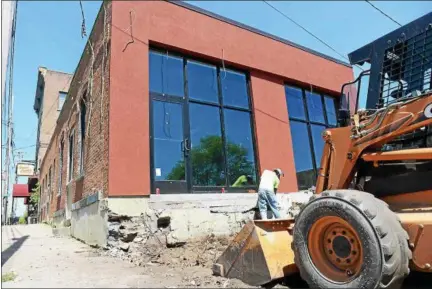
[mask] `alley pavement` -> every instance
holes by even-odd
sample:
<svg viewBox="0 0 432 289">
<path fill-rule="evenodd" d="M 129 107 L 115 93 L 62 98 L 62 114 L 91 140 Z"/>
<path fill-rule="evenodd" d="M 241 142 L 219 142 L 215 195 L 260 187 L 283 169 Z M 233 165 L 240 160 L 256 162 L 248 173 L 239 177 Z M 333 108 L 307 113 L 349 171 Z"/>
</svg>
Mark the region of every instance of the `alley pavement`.
<svg viewBox="0 0 432 289">
<path fill-rule="evenodd" d="M 14 280 L 2 283 L 2 288 L 180 288 L 189 287 L 212 288 L 228 288 L 232 287 L 243 288 L 248 288 L 252 286 L 219 277 L 212 276 L 211 269 L 197 266 L 185 268 L 179 266 L 171 268 L 161 264 L 147 264 L 143 267 L 138 267 L 126 261 L 105 255 L 79 241 L 69 237 L 56 237 L 52 235 L 52 230 L 49 226 L 40 224 L 2 227 L 2 277 L 13 272 L 16 276 Z"/>
<path fill-rule="evenodd" d="M 97 251 L 78 241 L 71 238 L 54 237 L 49 226 L 41 224 L 29 225 L 2 226 L 2 275 L 13 272 L 17 275 L 13 281 L 2 283 L 2 288 L 87 288 L 91 287 L 118 288 L 135 288 L 151 286 L 150 275 L 145 274 L 144 268 L 135 267 L 128 263 L 113 258 L 100 256 Z"/>
</svg>

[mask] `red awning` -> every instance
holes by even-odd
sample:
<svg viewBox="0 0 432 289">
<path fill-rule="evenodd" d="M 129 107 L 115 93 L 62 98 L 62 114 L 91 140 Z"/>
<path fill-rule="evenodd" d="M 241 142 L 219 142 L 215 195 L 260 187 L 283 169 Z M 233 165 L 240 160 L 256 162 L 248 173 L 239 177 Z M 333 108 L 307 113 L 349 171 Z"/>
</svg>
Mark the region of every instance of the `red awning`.
<svg viewBox="0 0 432 289">
<path fill-rule="evenodd" d="M 29 197 L 30 195 L 28 189 L 28 184 L 14 184 L 13 187 L 13 197 Z"/>
</svg>

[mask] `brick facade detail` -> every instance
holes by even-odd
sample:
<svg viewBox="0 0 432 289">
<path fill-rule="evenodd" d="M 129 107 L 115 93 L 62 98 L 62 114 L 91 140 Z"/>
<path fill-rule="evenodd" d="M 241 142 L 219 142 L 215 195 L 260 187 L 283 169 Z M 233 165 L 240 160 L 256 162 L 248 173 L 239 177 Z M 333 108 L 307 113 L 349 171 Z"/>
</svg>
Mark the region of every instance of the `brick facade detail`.
<svg viewBox="0 0 432 289">
<path fill-rule="evenodd" d="M 108 193 L 108 128 L 109 98 L 109 81 L 111 24 L 111 2 L 105 2 L 99 13 L 71 83 L 67 97 L 59 116 L 58 121 L 40 168 L 39 179 L 41 190 L 40 213 L 43 221 L 51 218 L 54 212 L 64 209 L 74 203 L 95 192 L 101 192 L 106 197 Z M 81 134 L 80 105 L 83 101 L 86 107 L 85 128 L 83 151 L 83 168 L 80 170 L 81 142 Z M 73 134 L 73 173 L 69 182 L 69 138 Z M 60 146 L 64 141 L 63 159 L 60 161 Z M 49 187 L 50 171 L 51 167 L 51 184 Z"/>
</svg>

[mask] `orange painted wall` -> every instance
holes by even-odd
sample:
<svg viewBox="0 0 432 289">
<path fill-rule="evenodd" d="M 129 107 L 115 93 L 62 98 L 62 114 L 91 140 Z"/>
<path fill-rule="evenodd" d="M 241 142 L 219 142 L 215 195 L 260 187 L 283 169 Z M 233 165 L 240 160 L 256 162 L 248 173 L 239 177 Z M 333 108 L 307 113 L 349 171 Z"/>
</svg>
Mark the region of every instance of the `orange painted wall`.
<svg viewBox="0 0 432 289">
<path fill-rule="evenodd" d="M 286 104 L 284 85 L 283 80 L 272 77 L 259 72 L 251 72 L 251 78 L 252 94 L 255 119 L 255 131 L 258 153 L 260 162 L 261 172 L 265 169 L 281 168 L 285 174 L 281 181 L 278 191 L 283 192 L 292 192 L 297 191 L 297 182 L 295 168 L 293 160 L 293 153 L 288 115 Z"/>
<path fill-rule="evenodd" d="M 302 84 L 307 87 L 311 84 L 317 89 L 336 94 L 340 89 L 341 84 L 353 80 L 353 73 L 351 68 L 317 56 L 299 49 L 224 22 L 165 1 L 113 1 L 112 8 L 110 91 L 109 196 L 146 195 L 150 194 L 149 112 L 148 73 L 148 45 L 163 46 L 193 56 L 199 56 L 210 61 L 220 61 L 223 54 L 225 63 L 251 72 L 251 82 L 254 106 L 259 159 L 262 168 L 267 167 L 280 166 L 285 169 L 287 175 L 281 186 L 281 191 L 293 191 L 297 189 L 284 91 L 283 82 L 292 82 Z M 133 43 L 126 45 L 130 40 L 130 11 L 133 11 Z M 276 140 L 272 126 L 286 133 Z"/>
</svg>

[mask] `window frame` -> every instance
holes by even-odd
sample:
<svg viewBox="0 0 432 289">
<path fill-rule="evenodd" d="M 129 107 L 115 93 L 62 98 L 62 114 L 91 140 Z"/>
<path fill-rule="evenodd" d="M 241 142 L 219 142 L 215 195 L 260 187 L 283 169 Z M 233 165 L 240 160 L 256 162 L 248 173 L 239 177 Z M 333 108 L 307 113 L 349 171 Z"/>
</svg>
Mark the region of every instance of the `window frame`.
<svg viewBox="0 0 432 289">
<path fill-rule="evenodd" d="M 67 177 L 67 185 L 73 181 L 74 167 L 74 158 L 75 134 L 75 128 L 74 130 L 73 128 L 68 136 L 68 158 Z M 72 145 L 72 150 L 71 148 Z M 71 140 L 72 138 L 72 142 Z"/>
<path fill-rule="evenodd" d="M 317 178 L 318 174 L 318 170 L 317 161 L 315 153 L 312 128 L 313 125 L 320 126 L 324 126 L 328 129 L 334 128 L 338 127 L 338 119 L 339 103 L 336 96 L 316 90 L 308 90 L 307 88 L 299 86 L 289 83 L 284 83 L 284 89 L 288 86 L 302 91 L 302 96 L 305 119 L 293 117 L 289 114 L 288 101 L 288 97 L 285 89 L 285 95 L 288 114 L 289 118 L 289 122 L 293 121 L 302 123 L 306 124 L 308 133 L 309 143 L 312 160 L 312 168 L 314 172 L 314 177 Z M 307 92 L 316 94 L 320 96 L 320 97 L 324 119 L 324 123 L 319 122 L 310 120 L 309 111 L 307 104 L 307 98 L 306 94 Z M 333 99 L 335 108 L 336 120 L 336 125 L 329 124 L 327 113 L 327 108 L 325 104 L 325 97 Z M 297 183 L 299 191 L 301 189 L 297 177 Z M 296 168 L 296 178 L 298 173 Z M 294 163 L 295 161 L 295 155 L 294 157 Z M 313 186 L 316 184 L 312 184 Z"/>
<path fill-rule="evenodd" d="M 84 168 L 85 146 L 86 136 L 87 130 L 86 132 L 87 106 L 86 102 L 87 96 L 87 90 L 84 94 L 84 97 L 80 100 L 79 104 L 80 108 L 79 119 L 79 123 L 80 127 L 79 132 L 79 146 L 80 148 L 78 168 L 79 170 L 79 177 L 85 176 L 84 175 Z M 84 120 L 83 117 L 83 112 L 85 112 L 84 116 Z"/>
<path fill-rule="evenodd" d="M 149 94 L 150 104 L 154 100 L 164 101 L 177 100 L 182 99 L 183 103 L 186 107 L 186 113 L 189 114 L 189 103 L 213 106 L 218 108 L 220 119 L 221 136 L 223 144 L 223 152 L 225 164 L 224 168 L 225 178 L 225 185 L 221 186 L 201 186 L 193 185 L 193 181 L 190 180 L 191 190 L 187 193 L 208 192 L 219 192 L 223 188 L 227 188 L 234 192 L 242 192 L 246 190 L 255 189 L 258 187 L 259 177 L 259 171 L 260 165 L 257 151 L 256 132 L 255 117 L 252 96 L 250 72 L 232 66 L 228 64 L 224 65 L 220 62 L 181 53 L 175 51 L 153 46 L 150 46 L 148 55 L 153 52 L 164 55 L 168 53 L 168 56 L 177 57 L 183 60 L 183 74 L 184 96 L 179 96 L 159 93 L 151 91 L 149 86 Z M 224 111 L 225 108 L 249 113 L 250 125 L 252 140 L 251 138 L 254 160 L 254 169 L 256 184 L 236 188 L 231 186 L 229 179 L 229 169 L 226 162 L 228 157 L 225 126 Z M 213 102 L 197 99 L 190 98 L 188 88 L 188 77 L 187 64 L 188 60 L 197 63 L 209 66 L 214 66 L 216 70 L 218 96 L 218 102 Z M 223 69 L 236 73 L 245 74 L 248 108 L 237 106 L 224 104 L 223 99 L 221 72 L 223 73 Z M 154 166 L 152 158 L 150 159 L 152 194 L 155 190 L 154 185 L 155 180 L 154 175 Z M 153 141 L 154 139 L 150 138 L 150 153 L 154 154 Z M 190 122 L 188 114 L 187 119 L 188 124 L 184 124 L 190 132 Z M 153 122 L 149 121 L 150 131 L 152 133 Z M 152 105 L 150 105 L 150 115 L 152 115 Z M 150 78 L 150 67 L 148 71 Z"/>
<path fill-rule="evenodd" d="M 63 169 L 64 153 L 64 147 L 65 149 L 64 142 L 64 137 L 62 137 L 59 147 L 59 162 L 58 164 L 59 174 L 57 196 L 61 195 L 62 190 L 63 178 L 62 180 L 63 175 L 62 173 Z"/>
<path fill-rule="evenodd" d="M 48 193 L 50 194 L 52 190 L 52 165 L 50 165 L 48 172 L 48 186 L 47 184 Z"/>
<path fill-rule="evenodd" d="M 68 92 L 63 91 L 59 91 L 58 94 L 58 100 L 57 111 L 61 111 L 64 104 L 66 100 Z M 63 95 L 64 95 L 64 99 L 61 108 L 60 105 L 60 96 Z"/>
</svg>

